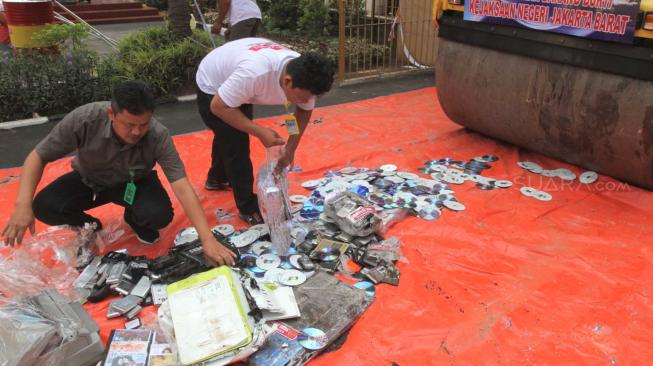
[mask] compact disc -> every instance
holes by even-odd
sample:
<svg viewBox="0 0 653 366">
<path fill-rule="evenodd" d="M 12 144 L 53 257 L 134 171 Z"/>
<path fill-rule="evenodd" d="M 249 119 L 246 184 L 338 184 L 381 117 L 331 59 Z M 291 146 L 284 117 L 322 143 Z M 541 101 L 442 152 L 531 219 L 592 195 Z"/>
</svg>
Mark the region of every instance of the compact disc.
<svg viewBox="0 0 653 366">
<path fill-rule="evenodd" d="M 252 226 L 247 230 L 250 231 L 255 231 L 259 232 L 259 237 L 262 236 L 269 234 L 269 227 L 267 226 L 268 225 L 263 223 L 261 224 L 257 224 Z"/>
<path fill-rule="evenodd" d="M 302 268 L 302 267 L 299 263 L 299 259 L 303 257 L 302 256 L 301 254 L 296 254 L 289 256 L 288 261 L 295 269 L 301 270 Z"/>
<path fill-rule="evenodd" d="M 270 282 L 277 283 L 280 275 L 286 270 L 279 268 L 272 268 L 268 270 L 267 270 L 264 276 L 264 280 L 268 282 Z"/>
<path fill-rule="evenodd" d="M 524 196 L 533 197 L 536 192 L 538 192 L 537 190 L 531 187 L 522 187 L 521 186 L 520 191 Z"/>
<path fill-rule="evenodd" d="M 432 221 L 437 219 L 441 216 L 441 212 L 437 207 L 436 205 L 432 204 L 430 205 L 424 206 L 420 208 L 417 212 L 418 217 L 428 221 Z"/>
<path fill-rule="evenodd" d="M 491 190 L 495 189 L 495 185 L 492 183 L 493 181 L 487 183 L 481 182 L 476 183 L 476 186 L 481 189 L 484 190 Z"/>
<path fill-rule="evenodd" d="M 456 201 L 451 200 L 447 200 L 443 202 L 443 204 L 444 206 L 451 210 L 458 211 L 466 210 L 464 209 L 466 208 L 463 204 Z"/>
<path fill-rule="evenodd" d="M 266 271 L 256 266 L 251 266 L 253 267 L 248 267 L 246 270 L 251 273 L 256 277 L 260 277 L 259 278 L 263 277 Z"/>
<path fill-rule="evenodd" d="M 249 245 L 255 242 L 259 238 L 260 234 L 258 231 L 247 231 L 235 236 L 230 239 L 233 244 L 238 248 L 244 247 Z"/>
<path fill-rule="evenodd" d="M 303 203 L 308 199 L 306 196 L 302 195 L 291 195 L 289 198 L 289 200 L 293 203 Z"/>
<path fill-rule="evenodd" d="M 308 189 L 314 189 L 321 185 L 322 184 L 322 180 L 310 180 L 302 183 L 301 186 Z"/>
<path fill-rule="evenodd" d="M 397 170 L 397 166 L 393 164 L 385 164 L 381 166 L 380 169 L 384 171 L 395 171 Z"/>
<path fill-rule="evenodd" d="M 271 251 L 272 247 L 272 243 L 268 241 L 260 241 L 258 242 L 257 242 L 252 245 L 251 252 L 256 255 L 261 255 L 270 251 Z"/>
<path fill-rule="evenodd" d="M 233 226 L 229 224 L 221 224 L 223 225 L 218 225 L 214 227 L 211 231 L 215 233 L 217 233 L 223 236 L 228 236 L 234 233 L 235 230 Z"/>
<path fill-rule="evenodd" d="M 495 181 L 494 185 L 500 188 L 507 188 L 512 186 L 514 184 L 510 181 L 506 180 L 498 180 L 496 181 Z"/>
<path fill-rule="evenodd" d="M 327 262 L 337 260 L 340 256 L 341 254 L 339 250 L 335 248 L 330 248 L 326 247 L 328 248 L 322 248 L 322 249 L 318 251 L 314 251 L 312 254 L 315 258 L 321 261 Z"/>
<path fill-rule="evenodd" d="M 375 288 L 373 283 L 366 281 L 362 281 L 355 283 L 353 286 L 356 288 L 361 289 L 365 291 L 367 295 L 372 296 L 376 295 L 375 294 Z"/>
<path fill-rule="evenodd" d="M 175 237 L 174 242 L 175 246 L 177 246 L 189 243 L 194 241 L 198 239 L 199 237 L 198 233 L 194 227 L 188 227 L 186 228 L 181 230 Z"/>
<path fill-rule="evenodd" d="M 339 171 L 343 174 L 348 174 L 346 175 L 353 174 L 354 174 L 358 172 L 358 169 L 354 167 L 346 167 L 344 168 L 343 168 Z"/>
<path fill-rule="evenodd" d="M 492 155 L 485 155 L 483 156 L 479 156 L 474 158 L 473 160 L 475 161 L 487 163 L 494 162 L 500 159 L 496 156 Z"/>
<path fill-rule="evenodd" d="M 328 344 L 328 339 L 326 335 L 322 330 L 315 328 L 304 328 L 301 332 L 297 337 L 298 343 L 303 347 L 307 349 L 314 350 L 318 350 L 323 348 Z"/>
<path fill-rule="evenodd" d="M 458 176 L 446 175 L 445 175 L 442 180 L 447 183 L 454 184 L 462 184 L 466 181 L 464 179 Z"/>
<path fill-rule="evenodd" d="M 556 171 L 550 170 L 543 170 L 538 173 L 545 177 L 554 177 L 559 176 Z M 531 171 L 534 172 L 535 174 L 535 171 Z"/>
<path fill-rule="evenodd" d="M 278 282 L 283 285 L 290 286 L 296 286 L 300 285 L 305 282 L 307 278 L 305 274 L 295 269 L 287 269 L 278 275 Z"/>
<path fill-rule="evenodd" d="M 552 200 L 552 195 L 549 194 L 549 193 L 541 191 L 539 191 L 535 193 L 533 197 L 541 201 L 548 201 Z"/>
<path fill-rule="evenodd" d="M 419 178 L 416 174 L 408 172 L 399 172 L 398 171 L 397 176 L 402 178 L 406 180 L 415 180 Z"/>
<path fill-rule="evenodd" d="M 589 184 L 593 183 L 598 179 L 598 175 L 596 172 L 592 171 L 586 171 L 581 174 L 579 178 L 580 182 L 584 184 Z"/>
<path fill-rule="evenodd" d="M 277 268 L 281 264 L 281 260 L 280 259 L 277 255 L 268 253 L 269 254 L 263 254 L 258 257 L 256 261 L 256 265 L 260 268 L 267 271 L 273 268 Z"/>
</svg>

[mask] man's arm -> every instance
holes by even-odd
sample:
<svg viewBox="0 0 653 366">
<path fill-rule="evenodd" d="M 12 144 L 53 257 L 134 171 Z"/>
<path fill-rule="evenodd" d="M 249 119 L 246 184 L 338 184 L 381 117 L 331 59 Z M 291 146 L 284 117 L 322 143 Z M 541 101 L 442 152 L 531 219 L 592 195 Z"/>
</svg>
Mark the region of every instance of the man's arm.
<svg viewBox="0 0 653 366">
<path fill-rule="evenodd" d="M 218 242 L 217 241 L 210 230 L 209 226 L 199 200 L 194 190 L 190 184 L 187 178 L 184 177 L 171 183 L 172 190 L 182 206 L 188 218 L 197 231 L 201 240 L 205 255 L 211 260 L 221 265 L 225 264 L 232 266 L 235 264 L 236 255 Z"/>
<path fill-rule="evenodd" d="M 273 130 L 256 124 L 246 116 L 237 108 L 231 108 L 216 94 L 211 101 L 210 108 L 212 113 L 231 126 L 241 131 L 254 136 L 260 139 L 264 146 L 270 147 L 284 144 L 284 140 Z"/>
<path fill-rule="evenodd" d="M 219 14 L 217 19 L 212 26 L 212 33 L 217 34 L 219 34 L 227 14 L 229 12 L 231 0 L 219 0 L 219 3 L 218 8 Z"/>
<path fill-rule="evenodd" d="M 35 150 L 32 150 L 25 161 L 22 174 L 20 180 L 18 193 L 13 212 L 7 224 L 3 230 L 2 235 L 6 244 L 12 246 L 16 243 L 21 244 L 25 233 L 28 228 L 33 235 L 35 230 L 34 223 L 34 214 L 32 208 L 32 203 L 36 188 L 41 179 L 45 165 Z"/>
<path fill-rule="evenodd" d="M 291 165 L 294 160 L 294 155 L 296 150 L 305 131 L 308 126 L 312 114 L 312 110 L 305 110 L 297 106 L 294 114 L 298 124 L 300 132 L 298 135 L 294 135 L 290 136 L 285 146 L 283 155 L 280 159 L 275 170 L 277 172 L 279 172 L 286 167 Z"/>
</svg>

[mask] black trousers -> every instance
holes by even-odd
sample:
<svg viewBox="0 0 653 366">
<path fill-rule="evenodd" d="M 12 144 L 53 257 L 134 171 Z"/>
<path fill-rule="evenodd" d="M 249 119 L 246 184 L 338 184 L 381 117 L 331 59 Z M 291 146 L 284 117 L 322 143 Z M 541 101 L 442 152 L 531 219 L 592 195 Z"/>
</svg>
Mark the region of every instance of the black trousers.
<svg viewBox="0 0 653 366">
<path fill-rule="evenodd" d="M 123 201 L 125 185 L 113 188 L 108 188 L 96 193 L 82 181 L 81 175 L 76 170 L 63 175 L 51 183 L 38 193 L 33 202 L 33 209 L 36 219 L 50 225 L 69 225 L 77 227 L 83 227 L 85 223 L 98 223 L 98 228 L 102 228 L 99 220 L 85 213 L 84 211 L 109 203 L 113 203 L 125 207 L 124 216 L 125 221 L 139 234 L 156 231 L 166 226 L 172 221 L 173 215 L 172 204 L 155 171 L 143 179 L 134 182 L 137 188 L 133 204 L 129 205 Z"/>
<path fill-rule="evenodd" d="M 229 183 L 232 187 L 236 204 L 241 213 L 249 215 L 258 211 L 257 198 L 253 191 L 253 184 L 254 180 L 252 163 L 250 158 L 249 135 L 232 127 L 211 112 L 210 103 L 213 96 L 205 93 L 198 89 L 197 100 L 199 112 L 206 126 L 212 130 L 214 134 L 212 145 L 211 164 L 208 174 L 207 180 L 222 183 Z M 239 108 L 248 118 L 253 119 L 253 105 L 245 104 Z"/>
</svg>

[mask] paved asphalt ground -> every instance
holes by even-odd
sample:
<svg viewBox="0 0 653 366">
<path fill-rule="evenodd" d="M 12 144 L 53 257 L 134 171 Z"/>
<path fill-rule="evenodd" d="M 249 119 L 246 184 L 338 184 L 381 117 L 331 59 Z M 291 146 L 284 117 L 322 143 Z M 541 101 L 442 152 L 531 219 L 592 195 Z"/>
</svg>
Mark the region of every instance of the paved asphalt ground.
<svg viewBox="0 0 653 366">
<path fill-rule="evenodd" d="M 429 87 L 435 85 L 434 75 L 433 71 L 418 71 L 412 73 L 367 81 L 340 87 L 336 86 L 328 93 L 318 100 L 317 106 L 328 106 Z M 58 121 L 52 121 L 42 125 L 19 128 L 11 130 L 0 130 L 0 169 L 21 166 L 26 156 L 42 138 L 46 136 Z M 156 118 L 168 127 L 174 135 L 198 131 L 206 128 L 197 111 L 196 103 L 192 101 L 163 104 L 157 106 L 155 113 Z M 115 39 L 120 39 L 133 30 L 151 26 L 161 25 L 159 23 L 138 23 L 130 25 L 109 25 L 96 27 L 105 34 Z M 254 116 L 258 118 L 284 114 L 283 106 L 256 106 Z M 106 45 L 99 41 L 92 39 L 88 41 L 90 47 L 102 53 L 107 53 Z"/>
</svg>

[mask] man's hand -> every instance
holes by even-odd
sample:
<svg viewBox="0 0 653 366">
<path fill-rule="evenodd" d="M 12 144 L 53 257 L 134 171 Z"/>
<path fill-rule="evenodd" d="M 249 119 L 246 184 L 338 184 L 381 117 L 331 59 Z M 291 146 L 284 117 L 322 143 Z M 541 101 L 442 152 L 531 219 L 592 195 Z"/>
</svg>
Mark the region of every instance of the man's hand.
<svg viewBox="0 0 653 366">
<path fill-rule="evenodd" d="M 267 148 L 275 146 L 282 145 L 285 143 L 284 139 L 275 131 L 269 128 L 262 127 L 256 136 L 259 138 L 263 145 Z"/>
<path fill-rule="evenodd" d="M 294 160 L 294 153 L 291 149 L 285 148 L 283 154 L 280 159 L 279 159 L 275 168 L 275 173 L 278 174 L 282 172 L 285 167 L 291 166 Z"/>
<path fill-rule="evenodd" d="M 35 231 L 35 221 L 33 212 L 30 206 L 24 207 L 17 207 L 12 214 L 9 221 L 3 230 L 2 235 L 6 244 L 12 246 L 16 244 L 21 244 L 26 231 L 29 228 L 31 234 L 33 235 Z"/>
<path fill-rule="evenodd" d="M 205 256 L 211 261 L 216 263 L 220 265 L 227 265 L 231 266 L 235 265 L 235 261 L 236 255 L 232 252 L 219 243 L 215 238 L 211 237 L 205 240 L 202 240 L 202 245 Z"/>
</svg>

